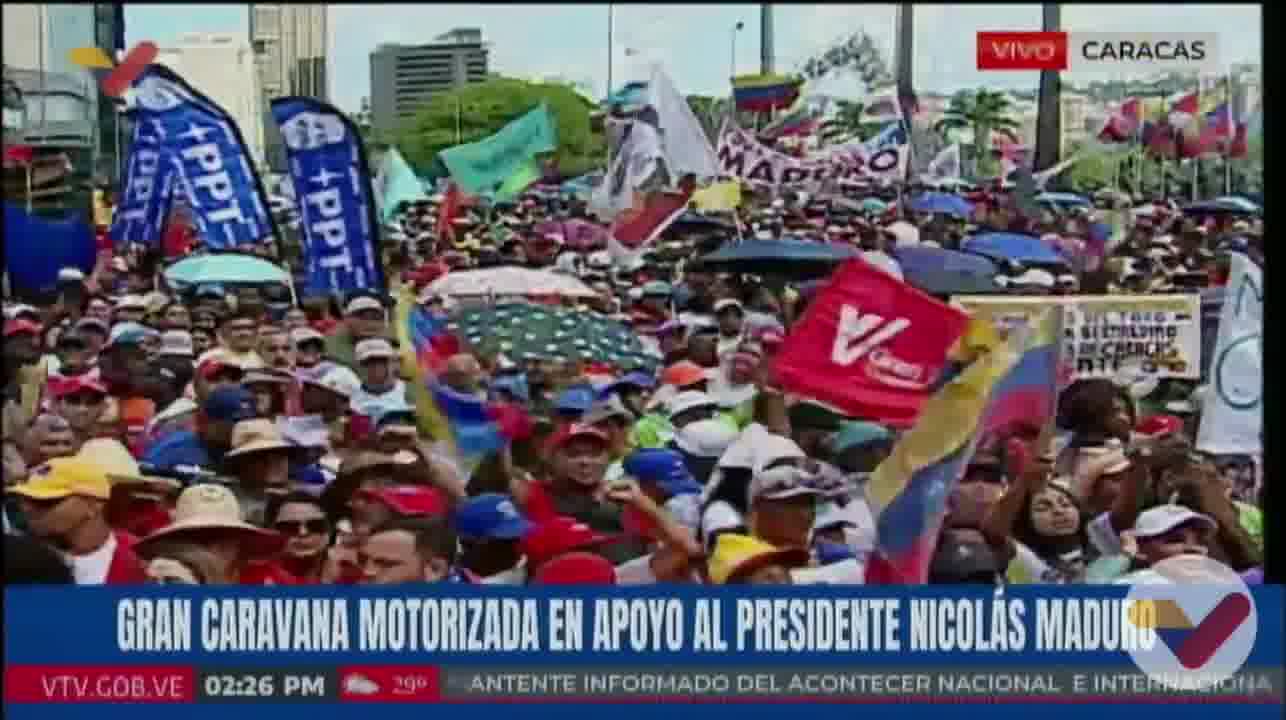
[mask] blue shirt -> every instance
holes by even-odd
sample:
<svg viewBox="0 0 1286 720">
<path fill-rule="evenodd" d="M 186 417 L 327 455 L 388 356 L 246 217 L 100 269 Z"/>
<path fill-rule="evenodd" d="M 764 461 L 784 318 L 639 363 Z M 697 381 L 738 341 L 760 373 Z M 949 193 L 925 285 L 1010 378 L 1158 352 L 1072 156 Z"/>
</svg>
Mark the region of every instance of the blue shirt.
<svg viewBox="0 0 1286 720">
<path fill-rule="evenodd" d="M 172 470 L 179 466 L 193 466 L 213 471 L 217 467 L 214 455 L 195 432 L 180 430 L 168 434 L 161 438 L 147 451 L 142 459 L 142 464 L 151 465 L 159 469 Z"/>
</svg>

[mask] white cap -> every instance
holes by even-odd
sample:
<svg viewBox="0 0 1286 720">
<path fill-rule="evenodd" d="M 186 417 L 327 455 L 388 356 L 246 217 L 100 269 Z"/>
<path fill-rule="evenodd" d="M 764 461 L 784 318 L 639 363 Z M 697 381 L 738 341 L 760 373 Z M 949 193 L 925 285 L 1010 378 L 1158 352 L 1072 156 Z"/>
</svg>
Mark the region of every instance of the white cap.
<svg viewBox="0 0 1286 720">
<path fill-rule="evenodd" d="M 757 499 L 778 500 L 804 496 L 820 496 L 819 490 L 808 483 L 809 475 L 802 469 L 792 466 L 779 466 L 756 474 L 750 484 L 749 495 L 752 501 Z"/>
<path fill-rule="evenodd" d="M 1012 279 L 1012 283 L 1016 285 L 1031 285 L 1048 288 L 1054 287 L 1055 283 L 1055 278 L 1052 273 L 1045 270 L 1037 269 L 1029 269 L 1017 277 Z"/>
<path fill-rule="evenodd" d="M 884 230 L 895 237 L 895 246 L 917 245 L 920 241 L 920 233 L 919 229 L 910 223 L 905 221 L 899 220 L 885 227 Z"/>
<path fill-rule="evenodd" d="M 192 336 L 189 332 L 181 330 L 170 330 L 161 334 L 161 344 L 159 354 L 165 356 L 183 356 L 191 358 L 195 355 L 195 350 Z"/>
<path fill-rule="evenodd" d="M 593 404 L 585 414 L 581 417 L 580 422 L 586 424 L 595 425 L 609 418 L 616 417 L 624 418 L 628 422 L 633 422 L 634 414 L 624 405 L 618 394 L 614 393 L 608 397 Z"/>
<path fill-rule="evenodd" d="M 744 305 L 739 300 L 731 298 L 725 298 L 719 300 L 714 303 L 713 308 L 714 313 L 717 314 L 730 307 L 735 307 L 744 313 Z"/>
<path fill-rule="evenodd" d="M 377 299 L 367 296 L 360 296 L 349 301 L 344 310 L 345 314 L 349 315 L 368 310 L 378 310 L 383 312 L 384 307 Z"/>
<path fill-rule="evenodd" d="M 689 424 L 678 431 L 675 436 L 674 441 L 677 447 L 684 452 L 700 458 L 712 459 L 719 458 L 737 438 L 739 433 L 731 424 L 722 420 L 712 418 Z"/>
<path fill-rule="evenodd" d="M 124 295 L 117 300 L 115 304 L 115 309 L 136 309 L 145 310 L 147 307 L 146 299 L 140 295 Z"/>
<path fill-rule="evenodd" d="M 760 230 L 755 233 L 755 239 L 760 240 L 771 240 L 775 238 L 771 231 L 765 230 Z"/>
<path fill-rule="evenodd" d="M 65 267 L 60 270 L 58 274 L 58 281 L 83 281 L 85 278 L 85 274 L 79 269 L 72 267 Z"/>
<path fill-rule="evenodd" d="M 1056 282 L 1060 285 L 1076 285 L 1078 282 L 1078 278 L 1073 274 L 1061 274 L 1056 278 Z"/>
<path fill-rule="evenodd" d="M 16 304 L 4 308 L 4 317 L 6 320 L 14 318 L 21 314 L 32 314 L 39 315 L 38 309 L 33 306 L 25 304 Z"/>
<path fill-rule="evenodd" d="M 291 335 L 292 344 L 297 345 L 307 341 L 325 341 L 324 336 L 319 332 L 311 328 L 305 327 L 292 330 Z"/>
<path fill-rule="evenodd" d="M 680 414 L 696 408 L 707 407 L 718 410 L 718 403 L 706 393 L 698 391 L 685 391 L 677 394 L 668 404 L 668 414 L 672 418 Z"/>
<path fill-rule="evenodd" d="M 862 256 L 864 261 L 892 276 L 902 280 L 904 276 L 899 264 L 892 256 L 880 251 L 863 251 Z"/>
<path fill-rule="evenodd" d="M 360 387 L 361 381 L 351 369 L 341 365 L 335 365 L 317 377 L 302 373 L 296 375 L 301 382 L 327 389 L 346 398 L 351 398 Z"/>
<path fill-rule="evenodd" d="M 384 339 L 376 338 L 359 341 L 355 347 L 355 355 L 357 362 L 362 363 L 369 359 L 374 359 L 379 358 L 390 359 L 396 357 L 396 353 L 393 348 L 390 342 Z"/>
<path fill-rule="evenodd" d="M 1179 505 L 1161 505 L 1146 510 L 1139 514 L 1132 532 L 1139 539 L 1152 538 L 1166 533 L 1175 528 L 1188 523 L 1195 522 L 1203 526 L 1207 530 L 1213 530 L 1217 527 L 1215 521 L 1207 515 L 1201 514 Z"/>
</svg>

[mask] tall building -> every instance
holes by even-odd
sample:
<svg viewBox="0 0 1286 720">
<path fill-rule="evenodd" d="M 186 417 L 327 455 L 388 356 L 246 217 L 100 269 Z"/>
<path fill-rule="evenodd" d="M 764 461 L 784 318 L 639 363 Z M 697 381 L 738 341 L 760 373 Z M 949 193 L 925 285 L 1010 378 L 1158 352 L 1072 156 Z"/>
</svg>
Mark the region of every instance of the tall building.
<svg viewBox="0 0 1286 720">
<path fill-rule="evenodd" d="M 98 146 L 98 93 L 89 71 L 71 63 L 67 56 L 70 49 L 96 45 L 95 5 L 19 4 L 4 3 L 3 8 L 3 57 L 6 75 L 21 92 L 26 106 L 25 142 L 36 147 L 55 147 L 86 151 L 91 155 Z"/>
<path fill-rule="evenodd" d="M 270 116 L 270 101 L 276 98 L 288 96 L 304 96 L 325 100 L 329 98 L 328 78 L 326 69 L 329 52 L 327 6 L 319 4 L 250 4 L 249 9 L 249 36 L 256 58 L 257 72 L 262 93 L 261 107 L 264 114 L 266 147 L 268 165 L 275 171 L 284 173 L 286 166 L 284 147 L 280 134 Z"/>
<path fill-rule="evenodd" d="M 416 108 L 428 102 L 433 95 L 472 83 L 485 81 L 488 73 L 489 50 L 483 39 L 481 30 L 474 28 L 458 28 L 439 36 L 431 44 L 417 45 L 381 44 L 370 56 L 371 94 L 371 116 L 373 129 L 380 134 L 391 134 L 414 116 Z"/>
<path fill-rule="evenodd" d="M 173 69 L 195 88 L 212 99 L 229 114 L 239 127 L 254 163 L 262 168 L 265 162 L 265 150 L 262 100 L 255 55 L 249 43 L 243 38 L 233 34 L 219 33 L 188 33 L 182 36 L 179 45 L 160 49 L 157 60 Z"/>
</svg>

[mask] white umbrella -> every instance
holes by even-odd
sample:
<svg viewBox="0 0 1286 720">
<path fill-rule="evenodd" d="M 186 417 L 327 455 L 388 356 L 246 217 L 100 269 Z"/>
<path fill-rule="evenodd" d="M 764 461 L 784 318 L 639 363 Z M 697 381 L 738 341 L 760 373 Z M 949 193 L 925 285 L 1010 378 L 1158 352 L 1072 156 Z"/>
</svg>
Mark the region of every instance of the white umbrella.
<svg viewBox="0 0 1286 720">
<path fill-rule="evenodd" d="M 497 268 L 449 273 L 431 284 L 428 291 L 439 296 L 521 296 L 525 297 L 546 295 L 579 298 L 597 297 L 597 293 L 576 278 L 547 271 L 507 266 Z"/>
</svg>

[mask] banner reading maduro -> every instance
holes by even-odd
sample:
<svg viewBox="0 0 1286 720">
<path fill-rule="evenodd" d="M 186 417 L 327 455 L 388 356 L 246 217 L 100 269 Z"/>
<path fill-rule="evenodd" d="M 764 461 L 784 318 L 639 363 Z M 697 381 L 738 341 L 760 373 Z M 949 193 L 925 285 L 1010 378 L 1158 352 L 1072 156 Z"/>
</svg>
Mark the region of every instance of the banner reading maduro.
<svg viewBox="0 0 1286 720">
<path fill-rule="evenodd" d="M 1200 296 L 1194 295 L 1160 295 L 1156 296 L 1083 296 L 1049 297 L 1042 296 L 956 297 L 952 302 L 972 314 L 985 313 L 1002 328 L 1034 320 L 1044 308 L 1056 303 L 1064 307 L 1064 342 L 1062 357 L 1074 379 L 1114 376 L 1122 371 L 1163 378 L 1198 378 L 1201 370 Z"/>
</svg>

